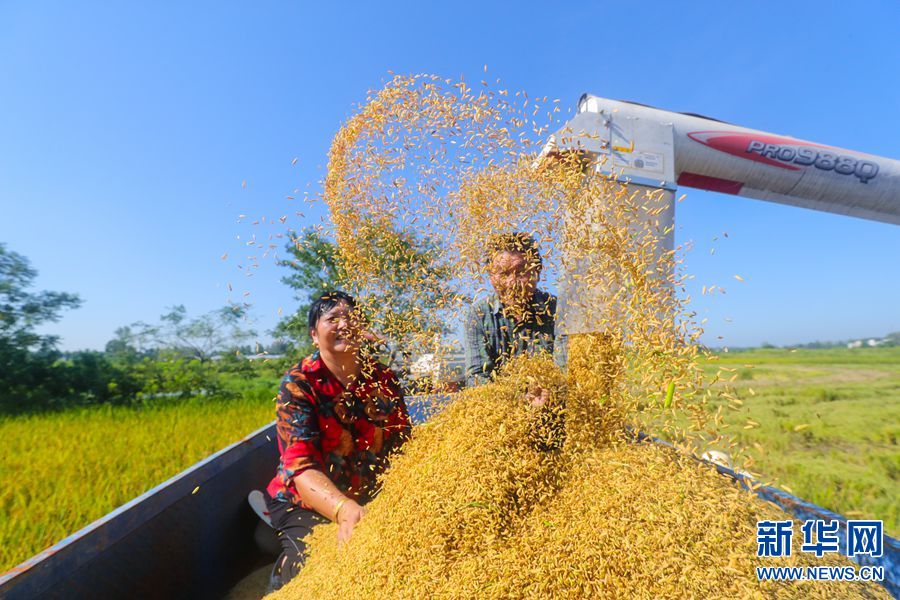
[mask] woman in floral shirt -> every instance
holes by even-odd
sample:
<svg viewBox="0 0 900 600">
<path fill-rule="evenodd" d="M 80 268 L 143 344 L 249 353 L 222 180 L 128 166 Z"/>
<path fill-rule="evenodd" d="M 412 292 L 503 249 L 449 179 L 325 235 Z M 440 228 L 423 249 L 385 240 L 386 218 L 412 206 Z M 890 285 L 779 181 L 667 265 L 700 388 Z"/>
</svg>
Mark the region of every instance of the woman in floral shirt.
<svg viewBox="0 0 900 600">
<path fill-rule="evenodd" d="M 294 367 L 283 378 L 277 402 L 277 423 L 278 445 L 281 456 L 276 475 L 267 487 L 269 512 L 282 544 L 283 551 L 273 570 L 272 589 L 278 589 L 298 572 L 304 560 L 302 539 L 315 524 L 329 520 L 338 522 L 338 541 L 346 541 L 366 511 L 362 506 L 373 495 L 376 476 L 386 467 L 389 454 L 400 446 L 409 435 L 410 422 L 398 379 L 386 366 L 361 358 L 360 346 L 364 333 L 355 310 L 355 300 L 342 291 L 324 293 L 310 308 L 308 324 L 317 351 Z"/>
</svg>

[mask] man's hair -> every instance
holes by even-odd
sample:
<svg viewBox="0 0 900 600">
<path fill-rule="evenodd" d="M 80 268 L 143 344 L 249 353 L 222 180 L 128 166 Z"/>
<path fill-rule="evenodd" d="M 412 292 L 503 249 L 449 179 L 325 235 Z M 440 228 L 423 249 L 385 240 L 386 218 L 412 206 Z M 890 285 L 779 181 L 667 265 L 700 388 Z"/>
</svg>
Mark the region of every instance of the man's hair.
<svg viewBox="0 0 900 600">
<path fill-rule="evenodd" d="M 533 236 L 523 232 L 514 232 L 510 233 L 495 234 L 488 240 L 485 262 L 489 266 L 495 255 L 501 252 L 510 252 L 523 254 L 527 262 L 535 266 L 539 269 L 542 268 L 542 258 L 539 251 L 537 242 Z"/>
<path fill-rule="evenodd" d="M 345 302 L 348 306 L 352 308 L 356 307 L 356 302 L 354 298 L 345 292 L 337 290 L 333 290 L 324 293 L 314 301 L 309 310 L 308 317 L 309 330 L 315 329 L 321 316 L 329 311 L 341 302 Z"/>
</svg>

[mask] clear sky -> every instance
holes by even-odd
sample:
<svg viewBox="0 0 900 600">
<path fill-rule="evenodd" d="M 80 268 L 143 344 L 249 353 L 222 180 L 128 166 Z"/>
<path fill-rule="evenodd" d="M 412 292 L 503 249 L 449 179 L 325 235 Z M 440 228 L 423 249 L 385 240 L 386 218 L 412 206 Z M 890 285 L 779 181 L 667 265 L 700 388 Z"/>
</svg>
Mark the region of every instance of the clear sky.
<svg viewBox="0 0 900 600">
<path fill-rule="evenodd" d="M 894 0 L 847 2 L 581 2 L 577 3 L 499 2 L 58 2 L 6 0 L 0 4 L 0 241 L 28 258 L 39 273 L 37 288 L 79 293 L 85 304 L 46 329 L 61 336 L 63 349 L 102 348 L 117 327 L 139 320 L 153 321 L 170 305 L 185 304 L 191 313 L 206 312 L 234 299 L 252 301 L 260 331 L 275 324 L 278 308 L 293 309 L 292 291 L 279 282 L 282 270 L 246 242 L 253 235 L 266 246 L 269 236 L 316 221 L 322 215 L 301 202 L 302 190 L 316 190 L 331 138 L 369 89 L 380 87 L 390 71 L 482 79 L 484 65 L 509 88 L 560 99 L 571 108 L 583 92 L 707 115 L 736 124 L 900 159 L 900 5 Z M 695 279 L 696 310 L 708 318 L 706 342 L 715 345 L 784 344 L 880 335 L 900 329 L 900 227 L 694 190 L 677 208 L 677 242 L 694 241 L 687 263 Z M 700 298 L 700 285 L 725 285 L 726 294 Z M 247 256 L 257 254 L 260 266 L 247 278 Z M 251 225 L 264 217 L 276 223 Z"/>
</svg>

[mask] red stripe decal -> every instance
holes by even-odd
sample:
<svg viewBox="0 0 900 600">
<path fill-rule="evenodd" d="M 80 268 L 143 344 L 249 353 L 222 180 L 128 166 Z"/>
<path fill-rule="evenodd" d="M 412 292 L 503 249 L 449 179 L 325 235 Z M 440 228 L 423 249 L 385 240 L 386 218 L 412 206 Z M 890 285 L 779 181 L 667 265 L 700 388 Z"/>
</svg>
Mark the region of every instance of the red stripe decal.
<svg viewBox="0 0 900 600">
<path fill-rule="evenodd" d="M 697 142 L 719 151 L 748 160 L 788 170 L 799 171 L 802 167 L 789 163 L 800 147 L 823 148 L 830 148 L 822 145 L 795 139 L 756 132 L 724 131 L 698 131 L 687 133 L 688 137 Z M 787 151 L 790 158 L 776 157 L 778 151 Z"/>
<path fill-rule="evenodd" d="M 679 176 L 677 181 L 678 185 L 683 185 L 689 187 L 737 195 L 745 184 L 741 182 L 724 179 L 687 172 L 683 172 Z"/>
</svg>

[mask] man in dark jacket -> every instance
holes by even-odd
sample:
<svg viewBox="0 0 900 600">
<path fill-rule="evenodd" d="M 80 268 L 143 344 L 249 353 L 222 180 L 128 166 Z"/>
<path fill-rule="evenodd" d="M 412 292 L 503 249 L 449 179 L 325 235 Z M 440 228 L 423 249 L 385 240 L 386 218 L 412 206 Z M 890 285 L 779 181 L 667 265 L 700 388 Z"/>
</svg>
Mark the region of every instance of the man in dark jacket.
<svg viewBox="0 0 900 600">
<path fill-rule="evenodd" d="M 537 288 L 542 268 L 542 261 L 535 239 L 523 232 L 497 235 L 490 241 L 486 258 L 487 269 L 494 293 L 471 308 L 465 324 L 466 383 L 471 386 L 487 382 L 495 369 L 511 356 L 532 352 L 553 352 L 557 298 Z"/>
</svg>

